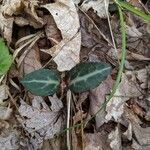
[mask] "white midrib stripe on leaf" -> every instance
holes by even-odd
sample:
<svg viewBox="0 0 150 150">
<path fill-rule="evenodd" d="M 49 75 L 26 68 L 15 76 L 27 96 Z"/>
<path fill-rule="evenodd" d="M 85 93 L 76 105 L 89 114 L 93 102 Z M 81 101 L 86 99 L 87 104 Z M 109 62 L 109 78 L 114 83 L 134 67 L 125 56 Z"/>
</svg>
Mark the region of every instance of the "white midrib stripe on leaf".
<svg viewBox="0 0 150 150">
<path fill-rule="evenodd" d="M 79 82 L 85 80 L 86 80 L 91 77 L 97 74 L 103 73 L 102 72 L 110 69 L 112 67 L 108 67 L 100 70 L 97 70 L 86 75 L 79 77 L 77 77 L 70 82 L 70 85 L 77 83 L 75 82 Z"/>
<path fill-rule="evenodd" d="M 51 84 L 58 84 L 58 81 L 54 80 L 38 80 L 34 79 L 32 80 L 22 81 L 22 83 L 38 83 Z"/>
</svg>

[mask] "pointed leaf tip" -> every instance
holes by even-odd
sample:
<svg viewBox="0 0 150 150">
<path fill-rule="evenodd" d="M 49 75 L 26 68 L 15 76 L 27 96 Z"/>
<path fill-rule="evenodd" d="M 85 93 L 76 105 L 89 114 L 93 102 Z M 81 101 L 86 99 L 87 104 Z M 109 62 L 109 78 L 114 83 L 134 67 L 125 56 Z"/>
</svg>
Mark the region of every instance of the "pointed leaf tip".
<svg viewBox="0 0 150 150">
<path fill-rule="evenodd" d="M 111 66 L 108 64 L 100 62 L 93 62 L 89 63 L 82 63 L 78 65 L 72 69 L 71 69 L 69 73 L 70 79 L 69 86 L 70 90 L 76 93 L 81 92 L 83 92 L 97 87 L 101 82 L 107 78 L 107 77 L 111 72 Z"/>
<path fill-rule="evenodd" d="M 40 69 L 26 75 L 25 76 L 21 81 L 22 85 L 33 94 L 39 96 L 43 96 L 52 95 L 56 92 L 60 82 L 60 78 L 57 71 L 46 69 Z"/>
</svg>

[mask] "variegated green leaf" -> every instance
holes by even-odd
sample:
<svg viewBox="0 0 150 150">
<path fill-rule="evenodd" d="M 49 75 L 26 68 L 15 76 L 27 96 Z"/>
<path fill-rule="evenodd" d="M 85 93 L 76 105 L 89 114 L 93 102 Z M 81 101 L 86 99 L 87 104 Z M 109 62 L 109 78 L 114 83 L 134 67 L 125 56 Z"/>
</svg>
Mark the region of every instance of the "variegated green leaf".
<svg viewBox="0 0 150 150">
<path fill-rule="evenodd" d="M 43 96 L 52 95 L 56 92 L 60 82 L 60 79 L 58 73 L 56 71 L 47 69 L 40 69 L 26 75 L 25 76 L 21 81 L 21 82 L 25 88 L 31 92 L 33 94 L 39 96 Z"/>
<path fill-rule="evenodd" d="M 109 64 L 97 62 L 93 62 L 89 63 L 82 63 L 73 68 L 69 73 L 70 78 L 69 87 L 71 90 L 72 91 L 76 93 L 77 92 L 83 92 L 94 88 L 98 86 L 101 82 L 107 78 L 107 77 L 111 72 L 111 66 Z"/>
<path fill-rule="evenodd" d="M 2 38 L 0 38 L 0 76 L 1 76 L 5 74 L 6 74 L 10 67 L 12 63 L 12 57 L 9 53 L 9 49 L 8 48 L 5 44 Z"/>
</svg>

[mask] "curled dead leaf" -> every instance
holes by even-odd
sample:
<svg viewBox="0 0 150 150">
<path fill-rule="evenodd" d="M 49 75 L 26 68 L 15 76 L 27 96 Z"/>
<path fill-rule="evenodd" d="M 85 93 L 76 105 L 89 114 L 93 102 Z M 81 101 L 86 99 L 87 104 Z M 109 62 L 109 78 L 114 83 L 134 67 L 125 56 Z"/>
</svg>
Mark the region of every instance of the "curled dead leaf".
<svg viewBox="0 0 150 150">
<path fill-rule="evenodd" d="M 53 59 L 56 63 L 58 67 L 57 69 L 60 71 L 70 70 L 72 68 L 77 64 L 79 63 L 79 58 L 81 42 L 81 34 L 79 29 L 80 27 L 79 20 L 78 16 L 77 11 L 74 4 L 72 0 L 67 1 L 63 0 L 58 0 L 57 2 L 49 4 L 44 5 L 43 7 L 47 9 L 50 12 L 54 19 L 58 28 L 61 32 L 62 38 L 63 38 L 58 44 L 54 46 L 50 49 L 45 52 L 50 53 L 48 54 L 52 55 Z"/>
</svg>

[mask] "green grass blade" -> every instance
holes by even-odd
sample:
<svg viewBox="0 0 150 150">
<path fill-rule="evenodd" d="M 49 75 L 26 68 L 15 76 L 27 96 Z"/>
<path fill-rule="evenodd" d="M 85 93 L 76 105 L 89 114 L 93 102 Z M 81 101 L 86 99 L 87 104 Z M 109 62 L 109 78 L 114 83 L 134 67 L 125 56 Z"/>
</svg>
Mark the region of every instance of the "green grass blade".
<svg viewBox="0 0 150 150">
<path fill-rule="evenodd" d="M 112 91 L 108 99 L 109 100 L 113 97 L 119 85 L 121 78 L 124 67 L 126 55 L 126 29 L 124 20 L 123 15 L 123 13 L 120 7 L 118 6 L 119 13 L 120 19 L 121 33 L 121 37 L 122 45 L 121 50 L 122 48 L 121 59 L 121 60 L 118 73 L 116 80 L 113 86 Z"/>
<path fill-rule="evenodd" d="M 116 3 L 123 8 L 125 8 L 125 9 L 130 11 L 131 12 L 137 15 L 147 21 L 150 22 L 150 14 L 147 14 L 135 8 L 131 5 L 126 2 L 121 1 L 117 0 L 116 1 Z"/>
</svg>

